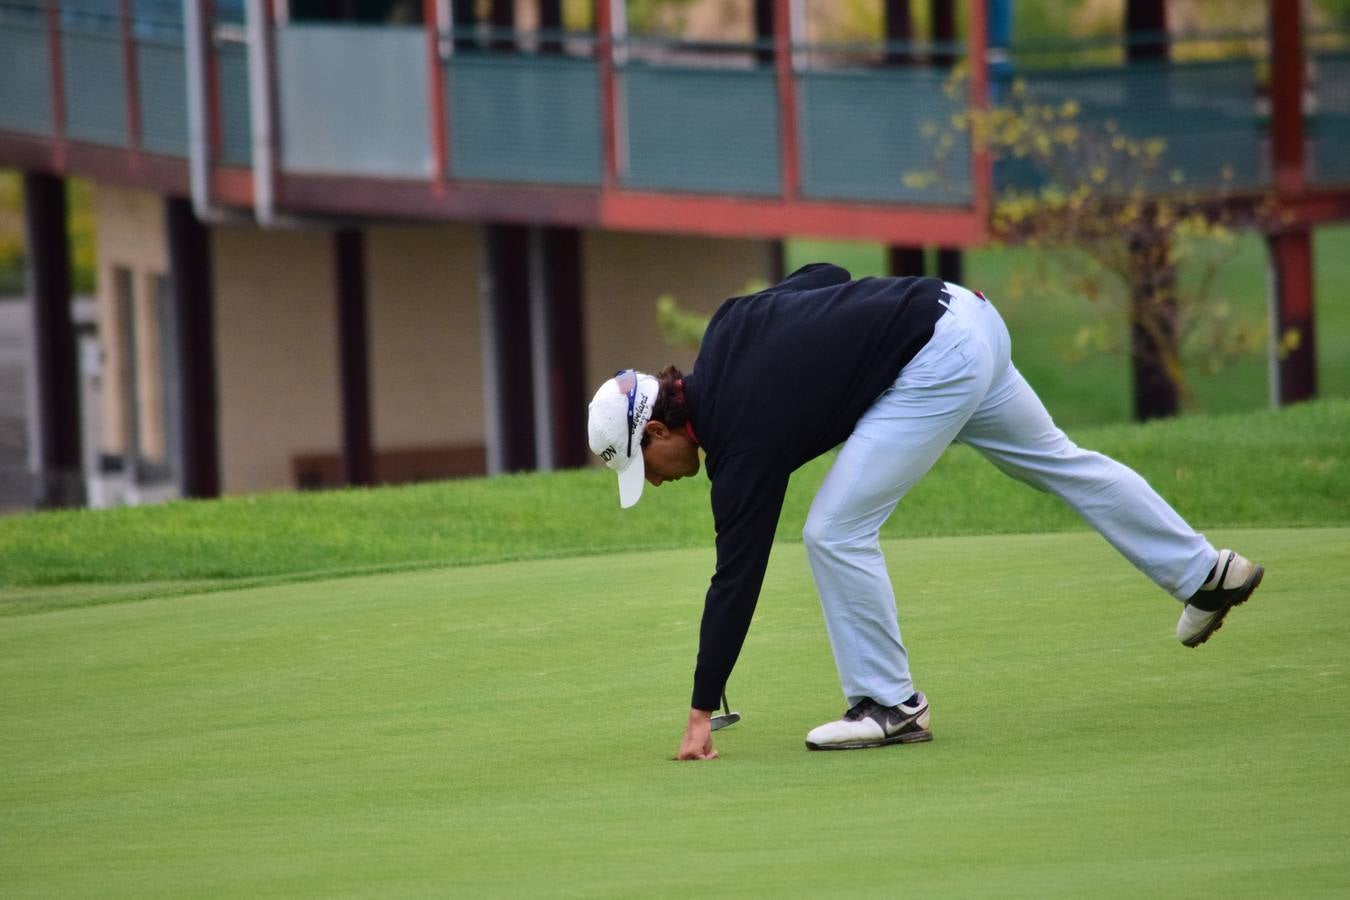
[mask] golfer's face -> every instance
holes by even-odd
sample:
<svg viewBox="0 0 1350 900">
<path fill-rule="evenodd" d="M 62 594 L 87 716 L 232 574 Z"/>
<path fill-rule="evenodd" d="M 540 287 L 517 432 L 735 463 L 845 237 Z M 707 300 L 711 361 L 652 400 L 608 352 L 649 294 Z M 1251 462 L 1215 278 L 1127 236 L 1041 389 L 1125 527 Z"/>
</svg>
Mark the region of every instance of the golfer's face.
<svg viewBox="0 0 1350 900">
<path fill-rule="evenodd" d="M 655 487 L 667 481 L 673 481 L 691 475 L 697 474 L 700 466 L 697 447 L 681 435 L 667 432 L 659 435 L 651 435 L 647 445 L 643 450 L 645 474 L 646 480 Z"/>
</svg>

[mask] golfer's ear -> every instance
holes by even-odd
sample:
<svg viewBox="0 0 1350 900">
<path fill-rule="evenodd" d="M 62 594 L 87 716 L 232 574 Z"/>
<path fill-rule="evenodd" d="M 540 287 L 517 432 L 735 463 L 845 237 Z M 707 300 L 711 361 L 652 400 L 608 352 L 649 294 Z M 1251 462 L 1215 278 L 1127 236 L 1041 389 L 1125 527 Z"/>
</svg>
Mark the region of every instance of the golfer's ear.
<svg viewBox="0 0 1350 900">
<path fill-rule="evenodd" d="M 669 430 L 664 423 L 656 420 L 649 420 L 644 428 L 645 433 L 654 438 L 663 438 L 669 435 Z"/>
</svg>

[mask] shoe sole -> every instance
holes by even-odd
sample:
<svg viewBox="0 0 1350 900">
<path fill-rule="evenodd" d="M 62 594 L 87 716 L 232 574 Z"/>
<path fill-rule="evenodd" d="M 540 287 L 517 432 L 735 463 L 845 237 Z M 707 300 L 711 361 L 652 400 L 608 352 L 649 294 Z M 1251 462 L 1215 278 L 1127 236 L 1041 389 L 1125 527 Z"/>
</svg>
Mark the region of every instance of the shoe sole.
<svg viewBox="0 0 1350 900">
<path fill-rule="evenodd" d="M 888 745 L 927 742 L 933 739 L 932 731 L 924 730 L 897 734 L 877 741 L 864 741 L 830 744 L 817 744 L 807 741 L 806 746 L 809 750 L 816 751 L 842 750 L 875 748 Z"/>
<path fill-rule="evenodd" d="M 1261 583 L 1264 573 L 1264 566 L 1257 565 L 1253 573 L 1243 587 L 1243 592 L 1234 601 L 1218 610 L 1209 625 L 1196 635 L 1188 640 L 1182 642 L 1183 646 L 1194 649 L 1205 643 L 1210 637 L 1221 628 L 1226 617 L 1232 609 L 1247 601 Z"/>
</svg>

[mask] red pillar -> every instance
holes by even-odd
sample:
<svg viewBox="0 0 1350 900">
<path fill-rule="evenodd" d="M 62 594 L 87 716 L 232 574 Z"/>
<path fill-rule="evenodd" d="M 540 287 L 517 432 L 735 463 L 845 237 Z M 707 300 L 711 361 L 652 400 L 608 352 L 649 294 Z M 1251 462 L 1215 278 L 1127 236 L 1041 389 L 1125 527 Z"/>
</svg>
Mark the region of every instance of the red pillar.
<svg viewBox="0 0 1350 900">
<path fill-rule="evenodd" d="M 1276 356 L 1271 372 L 1277 378 L 1271 392 L 1273 400 L 1284 404 L 1316 396 L 1316 378 L 1311 229 L 1295 226 L 1268 236 L 1273 273 L 1275 334 L 1272 342 Z M 1277 202 L 1302 195 L 1305 183 L 1303 97 L 1305 64 L 1302 37 L 1301 3 L 1290 0 L 1268 0 L 1271 41 L 1271 82 L 1272 164 Z"/>
<path fill-rule="evenodd" d="M 774 0 L 774 35 L 780 123 L 781 171 L 781 184 L 782 200 L 791 201 L 798 199 L 800 180 L 797 129 L 796 91 L 795 74 L 793 65 L 790 0 Z"/>
<path fill-rule="evenodd" d="M 615 55 L 613 24 L 609 0 L 595 0 L 594 13 L 601 94 L 603 170 L 602 189 L 610 190 L 617 187 L 619 178 L 618 111 L 617 107 L 618 97 L 616 88 Z"/>
<path fill-rule="evenodd" d="M 440 48 L 440 28 L 437 0 L 423 0 L 423 14 L 426 37 L 428 75 L 428 92 L 432 158 L 433 162 L 433 190 L 438 197 L 445 193 L 445 183 L 448 173 L 448 148 L 444 72 Z"/>
<path fill-rule="evenodd" d="M 1272 399 L 1280 405 L 1313 398 L 1317 394 L 1313 294 L 1313 276 L 1311 230 L 1306 227 L 1299 227 L 1268 236 L 1268 243 L 1273 271 L 1272 279 L 1275 297 L 1273 346 L 1276 356 L 1271 369 L 1277 381 L 1272 390 Z"/>
</svg>

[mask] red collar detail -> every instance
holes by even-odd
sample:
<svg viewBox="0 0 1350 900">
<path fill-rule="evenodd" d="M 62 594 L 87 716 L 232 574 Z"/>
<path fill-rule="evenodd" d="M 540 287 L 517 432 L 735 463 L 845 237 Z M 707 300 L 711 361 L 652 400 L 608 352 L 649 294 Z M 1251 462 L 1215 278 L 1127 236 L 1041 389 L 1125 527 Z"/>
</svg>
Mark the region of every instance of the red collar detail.
<svg viewBox="0 0 1350 900">
<path fill-rule="evenodd" d="M 686 418 L 686 422 L 684 428 L 686 434 L 696 445 L 701 446 L 701 444 L 692 426 L 692 422 Z"/>
</svg>

